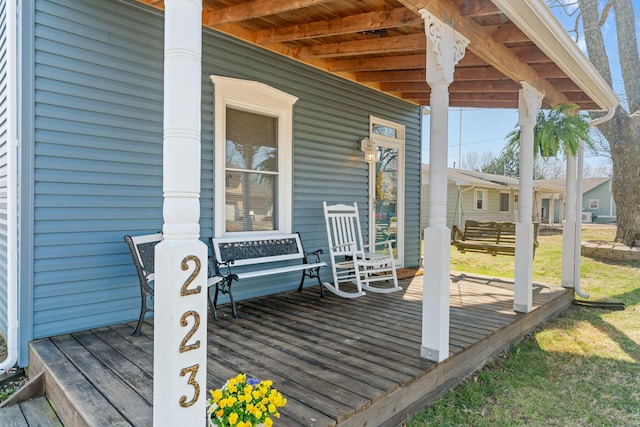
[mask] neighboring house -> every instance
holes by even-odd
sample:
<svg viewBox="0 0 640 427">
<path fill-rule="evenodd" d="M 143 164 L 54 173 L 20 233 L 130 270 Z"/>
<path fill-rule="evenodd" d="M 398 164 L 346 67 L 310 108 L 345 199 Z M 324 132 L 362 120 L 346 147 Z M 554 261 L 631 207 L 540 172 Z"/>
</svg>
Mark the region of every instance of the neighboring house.
<svg viewBox="0 0 640 427">
<path fill-rule="evenodd" d="M 201 12 L 199 2 L 182 3 L 142 0 L 0 0 L 0 247 L 6 248 L 0 259 L 0 331 L 19 329 L 19 365 L 27 365 L 27 344 L 30 340 L 135 319 L 139 311 L 138 279 L 122 236 L 157 232 L 182 213 L 197 219 L 200 239 L 237 233 L 300 233 L 307 249 L 326 248 L 327 242 L 321 203 L 358 203 L 368 241 L 376 239 L 376 219 L 395 233 L 398 265 L 417 267 L 420 255 L 421 105 L 446 113 L 448 106 L 483 108 L 518 108 L 520 97 L 544 96 L 544 103 L 576 102 L 585 110 L 613 110 L 618 100 L 542 2 L 485 1 L 479 10 L 451 2 L 340 1 L 206 1 Z M 464 212 L 482 215 L 490 210 L 513 217 L 517 203 L 513 186 L 484 179 Z M 447 60 L 446 68 L 457 68 L 446 104 L 432 102 L 430 85 L 425 82 L 426 52 Z M 242 281 L 233 286 L 237 300 L 290 290 L 297 285 L 297 274 Z M 455 53 L 439 51 L 438 31 L 425 31 L 425 25 L 449 31 L 451 18 L 458 36 Z M 359 142 L 365 135 L 375 143 L 378 161 L 366 164 Z M 175 112 L 164 103 L 167 87 L 187 94 L 175 104 L 185 109 Z M 201 41 L 182 36 L 178 28 L 186 22 L 201 26 Z M 164 123 L 182 115 L 201 125 L 165 130 Z M 16 286 L 18 321 L 7 322 L 8 300 Z M 191 70 L 197 61 L 201 79 L 181 80 Z M 193 176 L 200 182 L 197 189 L 178 186 Z M 162 163 L 174 165 L 186 176 L 168 174 Z M 175 6 L 170 24 L 166 26 L 165 3 Z M 186 154 L 166 143 L 183 138 Z M 178 12 L 189 13 L 190 21 L 177 20 Z M 163 198 L 187 201 L 163 206 Z M 165 46 L 182 46 L 165 56 Z M 183 232 L 193 241 L 195 233 Z M 437 276 L 448 280 L 448 272 Z"/>
<path fill-rule="evenodd" d="M 616 205 L 613 197 L 612 182 L 612 178 L 585 178 L 582 182 L 582 222 L 607 223 L 616 223 Z"/>
<path fill-rule="evenodd" d="M 481 221 L 505 221 L 518 222 L 519 179 L 510 177 L 474 171 L 448 168 L 447 215 L 447 225 L 450 229 L 453 225 L 463 228 L 465 220 L 469 219 Z M 539 180 L 534 182 L 533 218 L 534 222 L 548 223 L 549 212 L 557 218 L 562 216 L 565 189 Z M 423 228 L 428 225 L 429 164 L 422 164 L 422 201 L 421 223 Z M 549 210 L 549 200 L 554 200 L 554 211 Z"/>
<path fill-rule="evenodd" d="M 547 179 L 533 181 L 537 190 L 535 196 L 534 206 L 536 206 L 539 216 L 541 224 L 558 224 L 563 222 L 565 211 L 566 180 Z"/>
<path fill-rule="evenodd" d="M 612 178 L 582 178 L 582 223 L 616 223 L 616 207 L 612 190 Z M 566 179 L 548 179 L 535 181 L 541 185 L 550 188 L 556 188 L 560 191 L 566 187 Z M 561 222 L 563 218 L 559 213 L 562 206 L 563 199 L 555 199 L 555 222 Z M 549 205 L 549 199 L 543 199 L 542 202 L 544 217 L 548 219 Z"/>
</svg>

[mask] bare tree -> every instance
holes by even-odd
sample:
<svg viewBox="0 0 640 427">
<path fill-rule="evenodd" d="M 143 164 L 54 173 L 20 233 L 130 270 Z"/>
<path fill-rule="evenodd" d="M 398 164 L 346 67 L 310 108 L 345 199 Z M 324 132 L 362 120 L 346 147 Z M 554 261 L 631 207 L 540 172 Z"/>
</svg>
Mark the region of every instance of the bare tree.
<svg viewBox="0 0 640 427">
<path fill-rule="evenodd" d="M 598 0 L 577 0 L 579 9 L 574 10 L 566 7 L 566 1 L 553 0 L 553 3 L 565 6 L 564 11 L 575 18 L 575 26 L 569 31 L 575 33 L 577 41 L 579 34 L 579 23 L 581 19 L 588 56 L 590 60 L 609 85 L 613 83 L 608 54 L 602 32 L 602 26 L 606 23 L 615 25 L 618 40 L 617 47 L 624 88 L 623 102 L 618 107 L 613 118 L 597 127 L 608 141 L 613 167 L 613 193 L 617 208 L 617 225 L 616 240 L 631 246 L 640 246 L 640 72 L 640 62 L 635 17 L 632 0 L 606 0 L 600 9 Z"/>
<path fill-rule="evenodd" d="M 541 173 L 545 179 L 561 179 L 566 177 L 566 168 L 565 161 L 562 159 L 554 157 L 549 158 L 545 158 L 539 159 L 538 166 Z"/>
<path fill-rule="evenodd" d="M 484 167 L 488 164 L 493 160 L 493 156 L 491 152 L 487 151 L 481 154 L 477 152 L 473 151 L 465 154 L 465 155 L 461 160 L 460 169 L 474 171 L 482 171 Z"/>
</svg>

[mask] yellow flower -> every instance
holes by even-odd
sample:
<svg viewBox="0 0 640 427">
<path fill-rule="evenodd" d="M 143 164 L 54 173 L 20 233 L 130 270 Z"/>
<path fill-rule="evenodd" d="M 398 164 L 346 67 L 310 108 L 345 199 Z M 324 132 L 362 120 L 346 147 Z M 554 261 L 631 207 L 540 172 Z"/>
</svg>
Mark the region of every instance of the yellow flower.
<svg viewBox="0 0 640 427">
<path fill-rule="evenodd" d="M 211 392 L 212 397 L 213 399 L 216 403 L 219 402 L 223 395 L 222 391 L 220 389 L 216 389 L 216 390 Z"/>
<path fill-rule="evenodd" d="M 274 403 L 270 403 L 268 406 L 268 409 L 270 413 L 272 413 L 276 412 L 276 405 Z"/>
<path fill-rule="evenodd" d="M 233 412 L 229 415 L 229 424 L 231 425 L 235 425 L 237 422 L 239 417 L 237 413 Z"/>
<path fill-rule="evenodd" d="M 265 427 L 271 427 L 273 426 L 273 422 L 272 419 L 267 417 L 264 421 L 264 423 Z"/>
</svg>

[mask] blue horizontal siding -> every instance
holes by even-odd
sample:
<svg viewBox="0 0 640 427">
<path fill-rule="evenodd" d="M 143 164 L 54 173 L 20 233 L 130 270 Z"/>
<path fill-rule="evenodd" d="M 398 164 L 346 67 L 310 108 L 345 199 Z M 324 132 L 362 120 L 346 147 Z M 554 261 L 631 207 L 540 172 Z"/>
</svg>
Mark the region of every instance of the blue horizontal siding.
<svg viewBox="0 0 640 427">
<path fill-rule="evenodd" d="M 8 277 L 7 273 L 8 263 L 7 254 L 8 222 L 7 208 L 8 204 L 7 194 L 8 128 L 8 73 L 8 65 L 7 26 L 7 5 L 5 0 L 0 0 L 0 331 L 6 338 L 7 334 L 7 295 Z"/>
<path fill-rule="evenodd" d="M 35 68 L 34 229 L 33 320 L 34 338 L 134 319 L 139 313 L 138 281 L 122 235 L 153 233 L 162 228 L 163 18 L 157 11 L 115 0 L 96 2 L 85 0 L 37 0 L 35 18 Z M 419 251 L 419 167 L 420 150 L 419 109 L 401 101 L 206 29 L 203 33 L 202 83 L 201 236 L 212 236 L 214 224 L 213 86 L 208 77 L 213 74 L 259 81 L 300 98 L 294 107 L 293 188 L 293 230 L 301 232 L 306 249 L 328 248 L 321 201 L 359 203 L 365 228 L 367 224 L 368 167 L 360 153 L 357 140 L 368 132 L 370 114 L 406 125 L 406 244 L 405 265 L 418 265 Z M 298 273 L 235 283 L 234 294 L 239 300 L 295 288 L 299 281 Z"/>
</svg>

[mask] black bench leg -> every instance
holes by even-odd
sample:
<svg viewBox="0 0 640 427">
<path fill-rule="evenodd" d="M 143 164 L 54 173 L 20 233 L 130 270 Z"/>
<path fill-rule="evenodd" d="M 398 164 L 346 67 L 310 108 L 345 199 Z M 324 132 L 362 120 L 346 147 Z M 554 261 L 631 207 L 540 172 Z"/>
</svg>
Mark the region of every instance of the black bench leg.
<svg viewBox="0 0 640 427">
<path fill-rule="evenodd" d="M 230 298 L 232 313 L 234 318 L 238 318 L 234 299 L 232 294 L 231 287 L 231 283 L 230 281 L 229 286 L 228 293 Z"/>
<path fill-rule="evenodd" d="M 318 281 L 319 285 L 321 298 L 324 298 L 325 296 L 324 291 L 324 287 L 321 280 L 320 275 L 320 267 L 318 267 L 314 270 L 316 270 L 316 277 Z"/>
<path fill-rule="evenodd" d="M 141 308 L 139 318 L 135 329 L 133 333 L 132 332 L 132 336 L 139 336 L 141 331 L 142 324 L 143 324 L 146 313 L 152 311 L 152 309 L 148 308 L 147 307 L 146 298 L 147 300 L 146 292 L 142 291 L 142 295 Z"/>
<path fill-rule="evenodd" d="M 297 292 L 301 292 L 303 288 L 303 285 L 305 280 L 306 274 L 307 276 L 306 270 L 302 270 L 302 275 L 300 283 L 298 287 Z"/>
<path fill-rule="evenodd" d="M 214 296 L 213 304 L 213 308 L 212 310 L 214 321 L 216 321 L 218 320 L 216 311 L 217 305 L 218 296 L 220 288 L 219 287 L 220 282 L 218 283 L 216 283 L 216 288 Z"/>
<path fill-rule="evenodd" d="M 210 293 L 211 293 L 210 289 L 209 287 L 207 294 L 207 299 L 209 308 L 212 314 L 213 321 L 217 321 L 216 306 L 215 302 L 212 302 Z M 217 303 L 217 295 L 218 289 L 216 284 L 215 297 Z"/>
<path fill-rule="evenodd" d="M 320 294 L 323 299 L 325 297 L 322 283 L 320 277 L 320 267 L 316 267 L 309 270 L 311 270 L 312 271 L 303 270 L 302 275 L 301 281 L 297 290 L 299 292 L 301 292 L 303 288 L 304 281 L 307 276 L 311 278 L 316 277 L 318 281 L 320 288 Z"/>
<path fill-rule="evenodd" d="M 219 292 L 229 294 L 231 305 L 232 313 L 234 318 L 238 318 L 234 300 L 231 288 L 233 280 L 238 280 L 237 275 L 233 274 L 229 274 L 216 284 L 216 288 L 214 297 L 212 310 L 213 312 L 214 320 L 218 321 L 217 317 L 216 310 Z"/>
<path fill-rule="evenodd" d="M 131 334 L 134 336 L 139 336 L 141 331 L 141 327 L 144 320 L 145 311 L 144 308 L 142 308 L 140 314 L 138 322 L 136 327 L 133 333 Z"/>
</svg>

